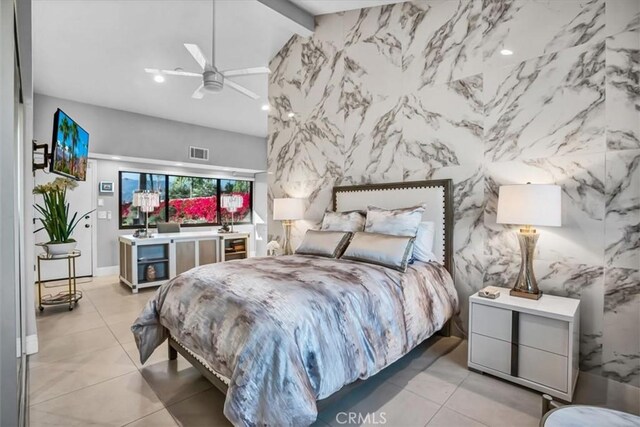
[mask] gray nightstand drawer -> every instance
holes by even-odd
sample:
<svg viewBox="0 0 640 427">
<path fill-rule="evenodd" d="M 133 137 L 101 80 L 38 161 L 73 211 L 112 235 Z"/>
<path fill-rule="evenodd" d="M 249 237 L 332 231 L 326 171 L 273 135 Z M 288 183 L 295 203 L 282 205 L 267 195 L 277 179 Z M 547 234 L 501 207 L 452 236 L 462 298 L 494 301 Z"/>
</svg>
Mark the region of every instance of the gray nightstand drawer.
<svg viewBox="0 0 640 427">
<path fill-rule="evenodd" d="M 512 313 L 510 310 L 499 308 L 477 303 L 474 303 L 472 309 L 472 332 L 480 334 L 505 341 L 511 341 L 511 327 Z"/>
<path fill-rule="evenodd" d="M 569 332 L 569 322 L 522 313 L 519 316 L 519 343 L 526 346 L 543 350 L 564 356 L 568 356 Z"/>
<path fill-rule="evenodd" d="M 526 379 L 553 388 L 562 392 L 566 392 L 568 375 L 567 358 L 556 354 L 521 345 L 518 348 L 518 377 Z"/>
<path fill-rule="evenodd" d="M 511 343 L 473 333 L 471 336 L 471 362 L 508 374 L 510 373 L 511 365 Z"/>
</svg>

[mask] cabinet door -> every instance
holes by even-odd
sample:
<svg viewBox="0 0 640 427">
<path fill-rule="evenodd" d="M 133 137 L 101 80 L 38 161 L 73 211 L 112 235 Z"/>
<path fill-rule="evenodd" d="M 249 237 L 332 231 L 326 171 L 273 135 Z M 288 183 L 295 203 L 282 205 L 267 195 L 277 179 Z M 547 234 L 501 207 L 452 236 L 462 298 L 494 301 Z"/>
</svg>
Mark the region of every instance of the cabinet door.
<svg viewBox="0 0 640 427">
<path fill-rule="evenodd" d="M 203 265 L 210 264 L 218 262 L 218 253 L 217 255 L 218 247 L 218 239 L 214 240 L 200 240 L 198 244 L 199 244 L 199 261 L 198 265 Z"/>
<path fill-rule="evenodd" d="M 180 274 L 189 270 L 195 267 L 196 265 L 195 241 L 187 241 L 183 242 L 176 242 L 176 275 Z"/>
<path fill-rule="evenodd" d="M 518 346 L 518 376 L 545 386 L 553 388 L 562 392 L 567 392 L 568 369 L 567 364 L 567 357 L 522 345 Z"/>
<path fill-rule="evenodd" d="M 519 318 L 519 343 L 526 346 L 543 350 L 564 356 L 568 356 L 569 330 L 569 326 L 568 322 L 524 313 L 520 313 Z"/>
<path fill-rule="evenodd" d="M 479 303 L 472 303 L 472 332 L 505 341 L 511 341 L 512 311 Z"/>
<path fill-rule="evenodd" d="M 484 366 L 506 374 L 511 374 L 511 343 L 481 335 L 473 333 L 471 335 L 471 361 L 476 364 Z"/>
</svg>

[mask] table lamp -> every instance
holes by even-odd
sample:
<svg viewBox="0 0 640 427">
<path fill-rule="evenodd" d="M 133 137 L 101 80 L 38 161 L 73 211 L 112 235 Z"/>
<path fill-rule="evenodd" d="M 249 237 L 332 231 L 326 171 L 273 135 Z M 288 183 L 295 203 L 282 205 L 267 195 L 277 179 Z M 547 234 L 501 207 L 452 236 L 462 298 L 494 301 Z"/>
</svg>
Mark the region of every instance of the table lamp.
<svg viewBox="0 0 640 427">
<path fill-rule="evenodd" d="M 500 186 L 499 191 L 497 214 L 497 224 L 514 224 L 523 226 L 517 234 L 521 252 L 521 265 L 517 280 L 509 295 L 538 300 L 542 295 L 534 275 L 532 262 L 535 248 L 539 235 L 533 226 L 561 226 L 561 187 L 556 185 L 545 185 L 528 183 L 521 185 L 512 185 Z"/>
<path fill-rule="evenodd" d="M 233 227 L 234 219 L 234 215 L 243 205 L 244 201 L 242 196 L 238 195 L 229 194 L 221 195 L 221 206 L 231 214 L 231 227 L 230 232 L 234 232 Z"/>
<path fill-rule="evenodd" d="M 273 219 L 282 221 L 284 233 L 284 255 L 290 255 L 293 253 L 290 242 L 291 234 L 291 228 L 293 221 L 303 219 L 304 215 L 304 199 L 292 198 L 274 198 Z"/>
<path fill-rule="evenodd" d="M 134 191 L 133 196 L 132 205 L 137 208 L 141 211 L 145 213 L 145 237 L 151 237 L 151 234 L 149 232 L 148 222 L 149 212 L 153 212 L 160 204 L 159 193 L 155 191 L 143 190 Z"/>
</svg>

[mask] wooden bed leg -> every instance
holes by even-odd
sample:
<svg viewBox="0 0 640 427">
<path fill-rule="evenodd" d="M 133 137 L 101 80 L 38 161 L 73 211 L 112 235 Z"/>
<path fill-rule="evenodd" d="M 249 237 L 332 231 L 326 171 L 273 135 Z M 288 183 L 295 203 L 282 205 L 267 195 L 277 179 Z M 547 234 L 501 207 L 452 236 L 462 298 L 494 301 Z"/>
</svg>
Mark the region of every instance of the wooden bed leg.
<svg viewBox="0 0 640 427">
<path fill-rule="evenodd" d="M 177 351 L 171 344 L 171 342 L 169 342 L 168 345 L 168 356 L 169 360 L 176 360 L 177 358 Z"/>
</svg>

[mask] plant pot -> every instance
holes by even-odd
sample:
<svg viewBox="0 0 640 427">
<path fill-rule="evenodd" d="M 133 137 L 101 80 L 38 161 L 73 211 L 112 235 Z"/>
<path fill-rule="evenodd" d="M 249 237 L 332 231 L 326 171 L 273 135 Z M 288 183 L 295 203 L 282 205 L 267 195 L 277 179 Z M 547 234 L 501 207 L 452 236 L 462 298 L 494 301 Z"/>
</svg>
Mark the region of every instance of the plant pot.
<svg viewBox="0 0 640 427">
<path fill-rule="evenodd" d="M 66 255 L 72 253 L 77 246 L 77 242 L 73 242 L 63 243 L 48 243 L 43 245 L 47 253 L 52 256 L 61 255 Z"/>
</svg>

